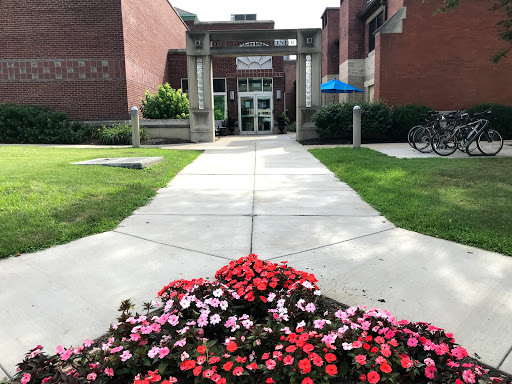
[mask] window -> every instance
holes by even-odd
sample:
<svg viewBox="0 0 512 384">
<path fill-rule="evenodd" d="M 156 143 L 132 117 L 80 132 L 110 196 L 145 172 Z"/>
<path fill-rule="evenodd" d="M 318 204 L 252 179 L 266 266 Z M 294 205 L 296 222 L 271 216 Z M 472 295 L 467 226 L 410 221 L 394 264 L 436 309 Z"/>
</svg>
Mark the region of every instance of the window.
<svg viewBox="0 0 512 384">
<path fill-rule="evenodd" d="M 260 91 L 269 92 L 273 91 L 273 78 L 238 78 L 238 92 L 262 92 Z"/>
<path fill-rule="evenodd" d="M 374 32 L 383 25 L 384 21 L 384 11 L 381 11 L 377 16 L 370 21 L 369 26 L 369 52 L 371 52 L 376 49 L 375 48 L 375 39 Z"/>
<path fill-rule="evenodd" d="M 215 120 L 225 120 L 227 117 L 227 103 L 226 82 L 226 78 L 213 78 L 213 86 L 214 108 L 214 112 Z"/>
<path fill-rule="evenodd" d="M 188 93 L 188 78 L 185 78 L 181 79 L 181 87 L 182 93 Z"/>
</svg>

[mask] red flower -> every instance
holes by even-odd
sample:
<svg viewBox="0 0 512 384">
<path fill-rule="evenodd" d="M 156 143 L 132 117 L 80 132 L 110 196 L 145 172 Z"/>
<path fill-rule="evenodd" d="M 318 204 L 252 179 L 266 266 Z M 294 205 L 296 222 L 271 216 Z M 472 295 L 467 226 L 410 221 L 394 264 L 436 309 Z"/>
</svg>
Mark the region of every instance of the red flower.
<svg viewBox="0 0 512 384">
<path fill-rule="evenodd" d="M 267 378 L 266 383 L 268 384 L 272 384 L 276 382 L 270 377 L 271 378 Z"/>
<path fill-rule="evenodd" d="M 285 349 L 287 353 L 288 352 L 291 353 L 296 352 L 294 351 L 298 348 L 292 345 L 291 345 L 289 346 Z"/>
<path fill-rule="evenodd" d="M 356 362 L 361 365 L 365 365 L 366 363 L 366 356 L 362 355 L 357 355 L 355 358 Z"/>
<path fill-rule="evenodd" d="M 367 343 L 366 342 L 363 346 L 363 347 L 365 350 L 369 350 L 370 349 L 370 345 Z"/>
<path fill-rule="evenodd" d="M 335 365 L 331 364 L 332 365 L 327 365 L 325 370 L 328 375 L 333 376 L 338 373 L 337 367 Z"/>
<path fill-rule="evenodd" d="M 231 361 L 226 362 L 223 366 L 223 369 L 226 371 L 230 371 L 233 365 L 233 362 Z"/>
<path fill-rule="evenodd" d="M 309 373 L 311 370 L 311 364 L 309 360 L 307 359 L 302 359 L 304 360 L 300 360 L 299 363 L 298 367 L 299 367 L 301 373 L 304 374 Z"/>
<path fill-rule="evenodd" d="M 327 353 L 325 356 L 325 360 L 329 363 L 333 362 L 337 359 L 335 355 L 331 353 Z"/>
<path fill-rule="evenodd" d="M 303 350 L 305 353 L 309 353 L 314 350 L 314 346 L 312 344 L 306 343 L 303 348 Z"/>
<path fill-rule="evenodd" d="M 389 364 L 385 363 L 384 363 L 380 365 L 380 370 L 385 373 L 390 373 L 392 370 L 391 366 Z"/>
<path fill-rule="evenodd" d="M 283 360 L 284 365 L 292 365 L 294 361 L 294 358 L 292 356 L 288 355 L 286 355 Z"/>
<path fill-rule="evenodd" d="M 237 368 L 233 369 L 233 375 L 237 376 L 241 376 L 243 373 L 244 369 L 241 367 L 235 367 Z"/>
<path fill-rule="evenodd" d="M 200 375 L 200 374 L 202 370 L 202 366 L 196 366 L 193 371 L 194 376 L 196 376 Z"/>
<path fill-rule="evenodd" d="M 376 347 L 372 347 L 370 352 L 373 353 L 374 353 L 378 352 L 378 348 Z"/>
<path fill-rule="evenodd" d="M 229 344 L 228 345 L 226 349 L 230 352 L 234 352 L 238 347 L 236 343 L 232 342 Z"/>
<path fill-rule="evenodd" d="M 313 380 L 308 377 L 304 378 L 301 384 L 314 384 Z"/>
<path fill-rule="evenodd" d="M 366 375 L 364 374 L 362 374 L 360 378 L 361 381 L 365 381 L 366 379 Z"/>
<path fill-rule="evenodd" d="M 201 345 L 202 346 L 198 346 L 197 349 L 197 350 L 200 354 L 204 354 L 205 353 L 207 349 L 206 347 Z"/>
<path fill-rule="evenodd" d="M 370 371 L 368 374 L 367 378 L 369 383 L 371 384 L 375 384 L 375 383 L 379 382 L 380 378 L 379 374 L 375 371 Z"/>
<path fill-rule="evenodd" d="M 183 370 L 188 370 L 193 369 L 196 365 L 196 364 L 195 360 L 184 360 L 180 365 L 180 369 Z"/>
</svg>

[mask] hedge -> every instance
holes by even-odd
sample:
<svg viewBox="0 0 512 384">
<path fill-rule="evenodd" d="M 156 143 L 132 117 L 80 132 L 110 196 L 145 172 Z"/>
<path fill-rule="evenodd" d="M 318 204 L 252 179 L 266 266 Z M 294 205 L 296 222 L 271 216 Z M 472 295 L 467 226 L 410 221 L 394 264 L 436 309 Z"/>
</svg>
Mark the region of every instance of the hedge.
<svg viewBox="0 0 512 384">
<path fill-rule="evenodd" d="M 24 105 L 0 104 L 0 143 L 7 143 L 30 144 L 73 144 L 80 143 L 84 136 L 85 132 L 82 126 L 78 123 L 69 121 L 67 114 L 62 112 L 52 112 L 49 107 L 44 106 Z"/>
<path fill-rule="evenodd" d="M 358 102 L 348 101 L 341 103 L 334 103 L 323 106 L 314 114 L 313 121 L 316 125 L 318 134 L 321 138 L 336 139 L 351 141 L 353 133 L 353 109 L 355 105 L 360 105 L 362 114 L 362 140 L 366 142 L 407 142 L 407 133 L 413 126 L 425 123 L 425 118 L 424 114 L 431 110 L 428 106 L 410 104 L 391 108 L 382 102 Z M 491 127 L 500 132 L 504 139 L 512 139 L 512 106 L 496 104 L 481 104 L 467 110 L 470 115 L 491 108 L 492 113 L 486 117 L 490 120 Z"/>
</svg>

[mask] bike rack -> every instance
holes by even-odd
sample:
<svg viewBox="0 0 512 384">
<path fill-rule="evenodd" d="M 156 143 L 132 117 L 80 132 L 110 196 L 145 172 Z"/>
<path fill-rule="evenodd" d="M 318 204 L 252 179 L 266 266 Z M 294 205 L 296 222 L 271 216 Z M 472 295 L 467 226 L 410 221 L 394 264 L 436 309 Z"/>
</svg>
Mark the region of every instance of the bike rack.
<svg viewBox="0 0 512 384">
<path fill-rule="evenodd" d="M 470 145 L 475 141 L 486 128 L 490 121 L 486 120 L 481 120 L 483 123 L 481 127 L 474 134 L 470 136 L 470 140 L 468 142 L 465 146 L 465 150 L 468 155 L 474 157 L 479 157 L 496 156 L 496 154 L 488 154 L 484 153 L 478 148 L 480 152 L 476 154 L 472 153 L 469 149 Z"/>
</svg>

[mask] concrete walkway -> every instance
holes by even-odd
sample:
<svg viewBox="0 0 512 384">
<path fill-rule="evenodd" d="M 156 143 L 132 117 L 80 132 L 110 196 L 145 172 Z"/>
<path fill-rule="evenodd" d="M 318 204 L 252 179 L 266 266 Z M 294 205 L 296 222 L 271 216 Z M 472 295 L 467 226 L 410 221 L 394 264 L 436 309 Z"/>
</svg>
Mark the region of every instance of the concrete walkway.
<svg viewBox="0 0 512 384">
<path fill-rule="evenodd" d="M 177 149 L 201 148 L 207 150 L 170 182 L 150 204 L 138 210 L 114 231 L 92 236 L 46 250 L 0 261 L 0 365 L 11 374 L 28 349 L 40 343 L 52 354 L 59 343 L 67 346 L 100 336 L 115 319 L 117 307 L 122 299 L 131 298 L 138 305 L 153 298 L 161 287 L 173 279 L 201 277 L 214 278 L 215 271 L 229 261 L 254 252 L 262 258 L 277 261 L 287 260 L 295 268 L 315 273 L 325 294 L 347 304 L 386 308 L 399 318 L 431 322 L 454 333 L 457 341 L 491 365 L 512 373 L 512 258 L 407 231 L 397 228 L 359 198 L 353 190 L 339 180 L 289 135 L 258 137 L 224 137 L 212 144 L 172 146 Z"/>
</svg>

